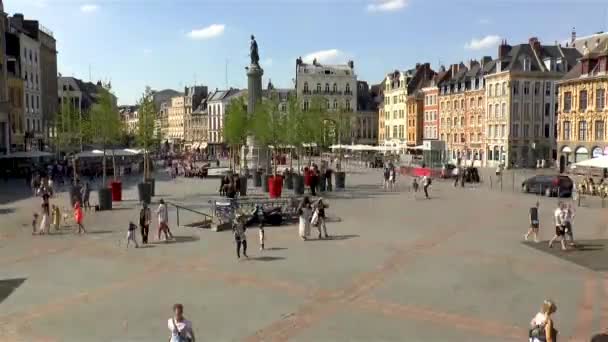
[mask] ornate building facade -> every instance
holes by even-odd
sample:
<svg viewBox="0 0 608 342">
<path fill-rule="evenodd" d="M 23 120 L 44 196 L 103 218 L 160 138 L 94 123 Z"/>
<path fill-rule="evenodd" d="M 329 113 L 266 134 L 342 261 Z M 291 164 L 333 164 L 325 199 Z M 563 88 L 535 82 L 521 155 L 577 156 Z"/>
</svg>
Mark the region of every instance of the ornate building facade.
<svg viewBox="0 0 608 342">
<path fill-rule="evenodd" d="M 560 169 L 564 170 L 570 163 L 578 162 L 603 155 L 608 155 L 608 143 L 606 133 L 606 124 L 608 120 L 608 40 L 592 49 L 585 50 L 585 54 L 573 69 L 559 82 L 559 101 L 557 146 L 559 153 L 559 161 Z"/>
</svg>

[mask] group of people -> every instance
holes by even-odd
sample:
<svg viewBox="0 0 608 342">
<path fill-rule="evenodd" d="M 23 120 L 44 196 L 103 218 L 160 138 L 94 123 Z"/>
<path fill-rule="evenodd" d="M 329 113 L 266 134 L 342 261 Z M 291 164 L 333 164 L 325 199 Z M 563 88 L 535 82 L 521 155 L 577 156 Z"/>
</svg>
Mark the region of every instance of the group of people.
<svg viewBox="0 0 608 342">
<path fill-rule="evenodd" d="M 552 248 L 555 242 L 559 241 L 563 250 L 567 250 L 569 245 L 571 247 L 575 246 L 573 231 L 573 221 L 575 216 L 575 212 L 571 204 L 567 204 L 560 201 L 557 208 L 555 209 L 553 217 L 555 228 L 555 233 L 549 242 L 549 247 Z M 524 236 L 524 240 L 528 240 L 532 234 L 535 242 L 539 242 L 538 237 L 540 227 L 539 210 L 539 202 L 537 201 L 535 205 L 529 211 L 530 226 L 527 232 Z"/>
<path fill-rule="evenodd" d="M 396 169 L 393 163 L 389 162 L 384 166 L 383 171 L 383 186 L 385 190 L 395 191 L 396 187 L 396 182 L 397 174 Z"/>
<path fill-rule="evenodd" d="M 311 226 L 316 226 L 318 230 L 318 239 L 328 238 L 330 237 L 327 232 L 326 221 L 326 215 L 325 210 L 328 206 L 324 203 L 322 197 L 313 203 L 307 196 L 305 196 L 298 207 L 297 211 L 299 219 L 299 235 L 302 240 L 306 241 L 309 237 L 311 233 Z"/>
<path fill-rule="evenodd" d="M 240 178 L 238 174 L 226 174 L 220 181 L 220 186 L 219 191 L 220 195 L 232 199 L 236 198 L 240 191 L 241 186 L 240 182 Z"/>
<path fill-rule="evenodd" d="M 304 174 L 305 180 L 309 178 L 308 184 L 304 184 L 309 187 L 311 196 L 316 196 L 317 192 L 322 191 L 320 190 L 332 191 L 333 189 L 332 177 L 333 171 L 330 167 L 328 167 L 326 162 L 322 160 L 320 169 L 316 163 L 312 163 L 311 165 L 304 168 Z"/>
<path fill-rule="evenodd" d="M 429 188 L 432 183 L 431 177 L 426 175 L 424 175 L 419 183 L 418 178 L 419 177 L 415 176 L 414 176 L 412 180 L 412 190 L 414 194 L 418 192 L 421 182 L 425 197 L 426 199 L 430 199 L 429 194 Z"/>
<path fill-rule="evenodd" d="M 167 205 L 162 198 L 156 211 L 158 218 L 158 222 L 157 241 L 161 241 L 161 235 L 164 235 L 164 241 L 168 241 L 174 239 L 174 237 L 169 227 L 169 218 Z M 142 244 L 146 245 L 149 241 L 149 233 L 152 217 L 151 210 L 148 205 L 144 202 L 139 214 L 139 228 L 140 228 Z M 137 249 L 139 246 L 136 236 L 137 226 L 134 222 L 130 222 L 128 227 L 126 248 L 128 248 L 131 242 L 135 245 Z"/>
</svg>

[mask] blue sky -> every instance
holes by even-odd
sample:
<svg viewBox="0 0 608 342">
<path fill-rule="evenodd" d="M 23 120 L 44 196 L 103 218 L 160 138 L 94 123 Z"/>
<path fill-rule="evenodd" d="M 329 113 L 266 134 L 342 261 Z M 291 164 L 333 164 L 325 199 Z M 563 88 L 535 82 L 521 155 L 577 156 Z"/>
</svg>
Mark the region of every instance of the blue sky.
<svg viewBox="0 0 608 342">
<path fill-rule="evenodd" d="M 171 88 L 180 89 L 195 82 L 207 85 L 212 89 L 225 87 L 225 67 L 228 60 L 228 86 L 246 87 L 245 67 L 248 62 L 249 34 L 254 33 L 258 41 L 262 65 L 265 69 L 264 86 L 270 77 L 277 87 L 292 87 L 296 57 L 316 53 L 326 63 L 343 62 L 353 58 L 359 79 L 377 84 L 390 70 L 410 68 L 417 62 L 429 62 L 436 68 L 439 63 L 448 64 L 486 55 L 496 56 L 496 43 L 504 37 L 511 43 L 526 43 L 529 37 L 536 36 L 544 43 L 568 40 L 572 27 L 576 27 L 579 36 L 608 29 L 608 3 L 603 0 L 367 0 L 18 0 L 4 0 L 5 11 L 11 14 L 20 12 L 30 19 L 37 19 L 46 27 L 53 31 L 58 42 L 58 63 L 61 74 L 89 80 L 89 68 L 93 79 L 110 80 L 121 104 L 135 103 L 147 84 L 156 89 Z"/>
</svg>

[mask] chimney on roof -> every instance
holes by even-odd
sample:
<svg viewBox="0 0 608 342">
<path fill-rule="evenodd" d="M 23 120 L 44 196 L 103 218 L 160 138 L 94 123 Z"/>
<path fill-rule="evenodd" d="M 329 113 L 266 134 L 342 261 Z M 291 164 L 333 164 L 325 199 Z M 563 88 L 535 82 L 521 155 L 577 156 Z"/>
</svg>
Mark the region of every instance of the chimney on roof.
<svg viewBox="0 0 608 342">
<path fill-rule="evenodd" d="M 454 77 L 458 71 L 459 69 L 459 64 L 452 64 L 450 68 L 451 76 L 452 77 Z"/>
<path fill-rule="evenodd" d="M 492 57 L 490 56 L 483 56 L 481 60 L 481 65 L 482 67 L 486 65 L 488 63 L 492 61 Z"/>
<path fill-rule="evenodd" d="M 511 46 L 507 44 L 507 40 L 503 40 L 499 46 L 498 51 L 498 57 L 499 59 L 503 59 L 509 53 L 511 49 Z"/>
<path fill-rule="evenodd" d="M 541 53 L 541 44 L 537 37 L 531 37 L 529 40 L 529 44 L 539 57 L 540 57 Z"/>
<path fill-rule="evenodd" d="M 574 43 L 576 39 L 576 32 L 575 27 L 572 28 L 571 39 L 571 43 Z"/>
<path fill-rule="evenodd" d="M 420 63 L 416 63 L 415 67 L 417 70 L 420 66 Z"/>
</svg>

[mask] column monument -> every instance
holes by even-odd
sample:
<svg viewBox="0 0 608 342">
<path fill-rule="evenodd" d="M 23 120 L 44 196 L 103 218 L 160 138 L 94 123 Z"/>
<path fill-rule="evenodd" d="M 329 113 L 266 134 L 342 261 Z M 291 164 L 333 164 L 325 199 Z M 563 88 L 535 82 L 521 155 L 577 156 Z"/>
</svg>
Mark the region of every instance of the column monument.
<svg viewBox="0 0 608 342">
<path fill-rule="evenodd" d="M 248 101 L 247 110 L 249 116 L 253 115 L 257 104 L 259 104 L 262 100 L 262 80 L 263 70 L 259 64 L 259 57 L 258 46 L 254 36 L 251 36 L 250 51 L 250 64 L 247 68 L 246 66 L 248 82 Z M 260 168 L 266 169 L 268 160 L 266 147 L 257 145 L 253 136 L 249 136 L 247 139 L 247 144 L 243 147 L 241 155 L 242 164 L 246 162 L 247 169 L 256 170 Z"/>
</svg>

